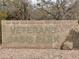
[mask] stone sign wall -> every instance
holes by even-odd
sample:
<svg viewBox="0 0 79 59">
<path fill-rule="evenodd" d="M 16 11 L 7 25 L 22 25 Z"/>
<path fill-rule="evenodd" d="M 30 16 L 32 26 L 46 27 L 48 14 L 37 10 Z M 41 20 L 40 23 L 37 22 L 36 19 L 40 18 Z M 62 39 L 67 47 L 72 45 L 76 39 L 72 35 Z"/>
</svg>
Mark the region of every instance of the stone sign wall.
<svg viewBox="0 0 79 59">
<path fill-rule="evenodd" d="M 65 40 L 69 33 L 69 31 L 75 27 L 76 28 L 77 24 L 78 26 L 77 21 L 70 21 L 72 20 L 67 21 L 63 20 L 65 21 L 54 21 L 56 20 L 52 21 L 43 21 L 45 20 L 40 21 L 32 20 L 34 21 L 30 20 L 32 21 L 27 21 L 23 20 L 25 21 L 21 20 L 2 20 L 1 24 L 2 22 L 2 46 L 5 47 L 14 47 L 18 48 L 16 47 L 23 48 L 21 47 L 26 48 L 57 48 L 55 49 L 59 48 L 58 49 L 60 48 L 62 44 Z"/>
</svg>

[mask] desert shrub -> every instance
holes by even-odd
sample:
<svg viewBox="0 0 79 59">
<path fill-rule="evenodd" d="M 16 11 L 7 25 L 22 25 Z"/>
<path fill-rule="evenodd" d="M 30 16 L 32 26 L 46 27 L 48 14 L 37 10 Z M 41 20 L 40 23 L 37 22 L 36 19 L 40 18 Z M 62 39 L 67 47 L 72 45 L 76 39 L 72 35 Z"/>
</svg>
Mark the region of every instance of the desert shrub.
<svg viewBox="0 0 79 59">
<path fill-rule="evenodd" d="M 6 19 L 8 17 L 8 13 L 3 11 L 0 11 L 0 20 Z"/>
</svg>

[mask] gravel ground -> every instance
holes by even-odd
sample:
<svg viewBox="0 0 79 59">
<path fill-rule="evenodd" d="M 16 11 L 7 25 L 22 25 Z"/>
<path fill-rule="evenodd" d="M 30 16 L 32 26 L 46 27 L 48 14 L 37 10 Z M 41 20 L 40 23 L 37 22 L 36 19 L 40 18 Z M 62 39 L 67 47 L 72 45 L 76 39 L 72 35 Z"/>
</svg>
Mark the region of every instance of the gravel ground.
<svg viewBox="0 0 79 59">
<path fill-rule="evenodd" d="M 79 59 L 79 50 L 61 50 L 47 49 L 11 49 L 5 48 L 7 49 L 0 49 L 0 59 Z"/>
</svg>

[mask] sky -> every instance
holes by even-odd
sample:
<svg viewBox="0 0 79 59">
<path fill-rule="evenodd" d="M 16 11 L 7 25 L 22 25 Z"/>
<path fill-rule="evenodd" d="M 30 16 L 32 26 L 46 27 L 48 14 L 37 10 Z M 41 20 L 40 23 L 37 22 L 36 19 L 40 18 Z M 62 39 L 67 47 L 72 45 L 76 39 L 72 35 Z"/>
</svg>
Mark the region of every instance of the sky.
<svg viewBox="0 0 79 59">
<path fill-rule="evenodd" d="M 70 3 L 69 1 L 71 0 L 67 0 L 68 2 L 66 5 L 67 6 L 69 6 L 71 3 L 72 1 L 72 4 L 74 4 L 76 0 L 72 0 Z M 32 4 L 36 4 L 37 2 L 37 0 L 31 0 L 32 2 Z M 56 0 L 51 0 L 54 2 L 56 2 Z"/>
<path fill-rule="evenodd" d="M 32 0 L 32 4 L 36 4 L 37 2 L 37 0 Z M 57 0 L 51 0 L 55 2 Z"/>
</svg>

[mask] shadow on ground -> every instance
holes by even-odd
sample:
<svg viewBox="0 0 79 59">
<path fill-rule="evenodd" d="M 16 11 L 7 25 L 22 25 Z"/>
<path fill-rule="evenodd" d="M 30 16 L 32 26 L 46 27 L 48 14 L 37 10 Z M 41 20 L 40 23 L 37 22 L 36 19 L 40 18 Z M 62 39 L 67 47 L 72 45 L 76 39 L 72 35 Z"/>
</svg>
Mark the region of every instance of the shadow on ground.
<svg viewBox="0 0 79 59">
<path fill-rule="evenodd" d="M 2 43 L 2 35 L 1 24 L 1 19 L 0 21 L 0 46 Z"/>
</svg>

